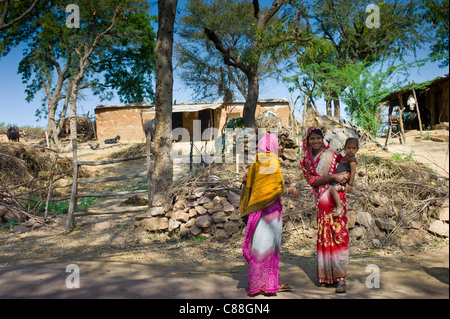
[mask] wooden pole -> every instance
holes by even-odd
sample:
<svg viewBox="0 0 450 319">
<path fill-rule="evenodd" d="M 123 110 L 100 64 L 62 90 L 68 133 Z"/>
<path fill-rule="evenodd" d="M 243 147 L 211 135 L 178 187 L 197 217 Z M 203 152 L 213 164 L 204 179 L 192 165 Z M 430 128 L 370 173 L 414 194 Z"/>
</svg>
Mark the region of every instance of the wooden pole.
<svg viewBox="0 0 450 319">
<path fill-rule="evenodd" d="M 386 137 L 385 146 L 386 148 L 390 142 L 392 131 L 392 127 L 391 116 L 393 111 L 393 107 L 389 102 L 388 119 L 388 129 Z"/>
<path fill-rule="evenodd" d="M 69 206 L 66 227 L 66 232 L 68 233 L 72 231 L 74 227 L 74 216 L 73 214 L 76 209 L 77 203 L 77 183 L 79 166 L 77 158 L 77 142 L 76 138 L 72 139 L 73 159 L 73 178 L 72 189 Z"/>
<path fill-rule="evenodd" d="M 399 93 L 398 96 L 400 104 L 399 108 L 399 114 L 400 132 L 400 141 L 402 144 L 406 144 L 406 142 L 404 128 L 402 114 L 404 109 L 402 97 L 401 93 Z"/>
<path fill-rule="evenodd" d="M 148 130 L 146 134 L 146 152 L 147 160 L 146 158 L 147 168 L 147 172 L 148 192 L 148 208 L 150 209 L 152 206 L 152 183 L 151 179 L 152 175 L 151 156 L 151 130 Z"/>
<path fill-rule="evenodd" d="M 414 88 L 412 89 L 414 97 L 416 104 L 418 118 L 419 124 L 420 133 L 422 134 L 422 124 L 421 119 L 419 106 L 418 99 L 417 99 L 415 90 Z"/>
<path fill-rule="evenodd" d="M 305 120 L 306 114 L 306 110 L 308 99 L 308 97 L 305 93 L 304 98 L 304 104 L 302 120 L 302 138 L 305 135 L 306 131 L 305 125 L 306 119 Z"/>
</svg>

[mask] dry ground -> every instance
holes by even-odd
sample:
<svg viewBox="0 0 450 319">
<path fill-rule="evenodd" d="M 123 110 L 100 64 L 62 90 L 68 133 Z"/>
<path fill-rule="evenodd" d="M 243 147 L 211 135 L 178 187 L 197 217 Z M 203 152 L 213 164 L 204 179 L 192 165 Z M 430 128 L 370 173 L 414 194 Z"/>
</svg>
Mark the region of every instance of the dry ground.
<svg viewBox="0 0 450 319">
<path fill-rule="evenodd" d="M 246 294 L 246 265 L 241 253 L 242 234 L 237 234 L 227 241 L 205 240 L 172 239 L 166 235 L 141 231 L 134 227 L 134 213 L 118 216 L 87 217 L 78 220 L 77 226 L 71 234 L 64 234 L 65 217 L 58 217 L 53 224 L 27 233 L 11 233 L 0 230 L 0 298 L 219 298 L 249 298 Z M 448 239 L 438 238 L 431 242 L 412 248 L 395 248 L 373 249 L 360 247 L 356 245 L 351 246 L 348 285 L 348 293 L 336 296 L 333 289 L 319 288 L 315 273 L 315 241 L 294 229 L 284 234 L 280 268 L 281 280 L 295 287 L 294 291 L 278 294 L 275 298 L 380 298 L 389 299 L 412 298 L 449 298 L 449 250 Z M 91 176 L 104 176 L 129 173 L 145 170 L 145 161 L 124 164 L 102 168 L 88 168 Z M 124 150 L 127 146 L 121 144 L 107 147 L 101 145 L 99 149 L 81 148 L 79 158 L 83 160 L 102 160 L 113 152 Z M 68 275 L 65 271 L 68 264 L 79 265 L 81 280 L 80 288 L 68 289 L 64 283 Z M 367 289 L 366 280 L 370 272 L 366 271 L 369 265 L 377 265 L 380 271 L 380 288 Z M 104 183 L 98 186 L 97 191 L 108 191 L 115 187 L 120 190 L 138 183 L 129 181 L 115 186 Z M 442 143 L 435 143 L 444 153 L 441 158 L 448 158 L 448 148 L 442 147 Z M 113 199 L 98 204 L 102 206 L 117 204 L 118 199 Z M 113 226 L 103 230 L 99 225 L 103 221 L 108 221 Z M 415 155 L 420 154 L 419 148 L 415 147 Z M 429 152 L 428 146 L 423 146 L 424 151 Z M 269 299 L 259 295 L 256 299 Z M 434 157 L 439 151 L 432 151 Z"/>
</svg>

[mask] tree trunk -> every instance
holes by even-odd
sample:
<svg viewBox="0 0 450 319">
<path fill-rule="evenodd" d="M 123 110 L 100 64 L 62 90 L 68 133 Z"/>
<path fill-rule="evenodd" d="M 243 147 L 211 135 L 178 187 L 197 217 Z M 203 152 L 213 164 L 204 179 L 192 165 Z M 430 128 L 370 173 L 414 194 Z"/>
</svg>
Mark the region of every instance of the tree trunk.
<svg viewBox="0 0 450 319">
<path fill-rule="evenodd" d="M 332 112 L 331 99 L 330 98 L 326 98 L 326 110 L 327 116 L 331 116 L 330 117 L 332 116 Z"/>
<path fill-rule="evenodd" d="M 335 93 L 332 94 L 333 98 L 334 112 L 334 117 L 340 118 L 340 105 L 339 96 Z"/>
<path fill-rule="evenodd" d="M 155 206 L 160 206 L 166 201 L 165 194 L 166 188 L 172 183 L 173 175 L 173 164 L 170 159 L 171 143 L 172 117 L 173 83 L 173 67 L 172 63 L 173 43 L 174 23 L 176 14 L 177 0 L 158 0 L 158 28 L 155 52 L 156 60 L 156 81 L 155 104 L 155 155 L 153 177 L 153 190 L 151 202 Z"/>
<path fill-rule="evenodd" d="M 256 128 L 256 122 L 255 115 L 257 104 L 259 93 L 259 81 L 257 73 L 258 67 L 259 66 L 251 67 L 251 72 L 247 73 L 248 81 L 248 91 L 245 103 L 243 109 L 244 126 L 251 128 Z"/>
</svg>

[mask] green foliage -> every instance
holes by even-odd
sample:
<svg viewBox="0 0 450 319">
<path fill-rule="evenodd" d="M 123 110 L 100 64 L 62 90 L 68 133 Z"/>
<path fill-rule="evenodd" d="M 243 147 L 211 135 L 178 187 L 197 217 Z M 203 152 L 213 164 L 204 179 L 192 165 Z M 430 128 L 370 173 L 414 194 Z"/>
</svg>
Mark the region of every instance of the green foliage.
<svg viewBox="0 0 450 319">
<path fill-rule="evenodd" d="M 440 68 L 449 67 L 449 4 L 448 0 L 426 0 L 421 2 L 425 9 L 424 18 L 427 22 L 431 23 L 431 28 L 434 35 L 432 36 L 431 51 L 429 55 L 433 61 L 441 61 Z"/>
<path fill-rule="evenodd" d="M 82 55 L 89 49 L 96 37 L 108 27 L 117 7 L 123 9 L 118 15 L 119 19 L 114 28 L 102 38 L 91 57 L 80 87 L 85 88 L 89 87 L 103 99 L 111 99 L 115 90 L 123 103 L 140 103 L 147 99 L 154 100 L 154 62 L 155 34 L 150 23 L 156 18 L 148 16 L 148 2 L 143 0 L 103 0 L 99 1 L 83 0 L 73 1 L 80 8 L 80 28 L 67 28 L 66 19 L 68 15 L 65 11 L 68 1 L 54 0 L 52 1 L 41 1 L 42 4 L 29 19 L 0 34 L 0 54 L 5 55 L 11 48 L 20 43 L 26 44 L 22 61 L 19 65 L 19 71 L 26 86 L 27 102 L 33 101 L 37 92 L 46 91 L 42 106 L 35 112 L 38 118 L 46 117 L 48 113 L 48 102 L 50 98 L 64 99 L 69 88 L 69 84 L 79 68 L 79 56 L 76 51 Z M 56 91 L 57 70 L 62 70 L 67 64 L 69 68 L 63 79 L 63 88 L 61 92 Z M 56 92 L 57 96 L 52 96 Z"/>
<path fill-rule="evenodd" d="M 67 214 L 68 212 L 70 201 L 66 199 L 65 201 L 55 202 L 49 202 L 48 211 L 56 215 Z M 37 197 L 30 200 L 24 200 L 22 204 L 24 208 L 33 210 L 36 212 L 41 213 L 45 212 L 45 201 L 42 201 Z M 86 212 L 90 206 L 97 205 L 99 202 L 97 197 L 91 197 L 87 198 L 83 198 L 77 205 L 77 211 Z"/>
<path fill-rule="evenodd" d="M 193 89 L 196 99 L 215 99 L 219 96 L 223 96 L 229 100 L 238 94 L 246 99 L 248 87 L 248 74 L 256 69 L 258 78 L 262 82 L 265 78 L 278 76 L 280 70 L 279 65 L 287 54 L 287 42 L 292 46 L 292 42 L 283 41 L 288 30 L 286 23 L 276 15 L 269 20 L 265 28 L 257 28 L 252 2 L 247 0 L 215 0 L 211 1 L 201 0 L 190 0 L 186 2 L 185 12 L 180 19 L 180 27 L 177 31 L 181 38 L 175 49 L 178 64 L 181 68 L 180 75 L 185 85 Z M 208 38 L 205 33 L 205 27 L 212 31 L 220 38 L 221 44 L 230 52 L 236 56 L 231 63 L 225 63 L 225 58 Z M 260 7 L 262 14 L 268 11 L 267 7 Z"/>
<path fill-rule="evenodd" d="M 11 230 L 15 227 L 13 226 L 20 224 L 13 218 L 6 218 L 6 220 L 7 224 L 2 226 L 2 230 Z"/>
<path fill-rule="evenodd" d="M 391 1 L 375 2 L 380 10 L 380 28 L 368 28 L 366 21 L 368 14 L 365 10 L 369 2 L 361 0 L 327 0 L 312 2 L 304 14 L 313 35 L 307 46 L 298 51 L 297 58 L 298 73 L 284 80 L 289 83 L 293 83 L 293 89 L 300 90 L 302 94 L 307 94 L 310 99 L 322 97 L 329 101 L 340 99 L 349 106 L 346 111 L 356 123 L 371 131 L 377 130 L 376 117 L 378 109 L 377 102 L 384 93 L 393 88 L 387 88 L 388 81 L 392 81 L 392 74 L 397 72 L 404 67 L 402 60 L 407 52 L 414 52 L 429 40 L 429 35 L 426 31 L 421 15 L 423 11 L 418 0 L 402 1 Z M 384 61 L 390 61 L 390 64 L 382 68 Z"/>
<path fill-rule="evenodd" d="M 401 153 L 401 154 L 397 152 L 392 155 L 392 160 L 394 160 L 396 162 L 409 162 L 414 161 L 413 157 L 414 153 L 414 150 L 411 150 L 409 154 Z"/>
<path fill-rule="evenodd" d="M 226 128 L 231 128 L 234 130 L 237 128 L 244 128 L 244 119 L 243 117 L 239 117 L 237 118 L 233 118 L 228 121 L 224 126 Z"/>
</svg>

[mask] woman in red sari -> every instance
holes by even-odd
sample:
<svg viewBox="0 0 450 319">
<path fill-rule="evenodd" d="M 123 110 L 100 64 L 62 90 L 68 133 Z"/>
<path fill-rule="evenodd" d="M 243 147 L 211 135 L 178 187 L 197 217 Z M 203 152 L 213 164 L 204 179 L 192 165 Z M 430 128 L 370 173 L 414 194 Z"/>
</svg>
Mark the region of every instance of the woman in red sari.
<svg viewBox="0 0 450 319">
<path fill-rule="evenodd" d="M 347 275 L 348 258 L 349 250 L 348 246 L 349 240 L 347 225 L 347 211 L 345 193 L 343 192 L 339 193 L 344 208 L 340 216 L 334 217 L 333 213 L 336 207 L 334 200 L 330 191 L 330 182 L 344 183 L 349 178 L 348 173 L 335 174 L 336 168 L 342 156 L 338 152 L 333 150 L 324 144 L 322 131 L 316 127 L 310 127 L 303 142 L 301 164 L 306 180 L 312 188 L 316 197 L 318 230 L 317 241 L 317 273 L 319 281 L 322 286 L 337 283 L 336 292 L 341 293 L 346 292 L 346 286 L 345 279 Z"/>
</svg>

